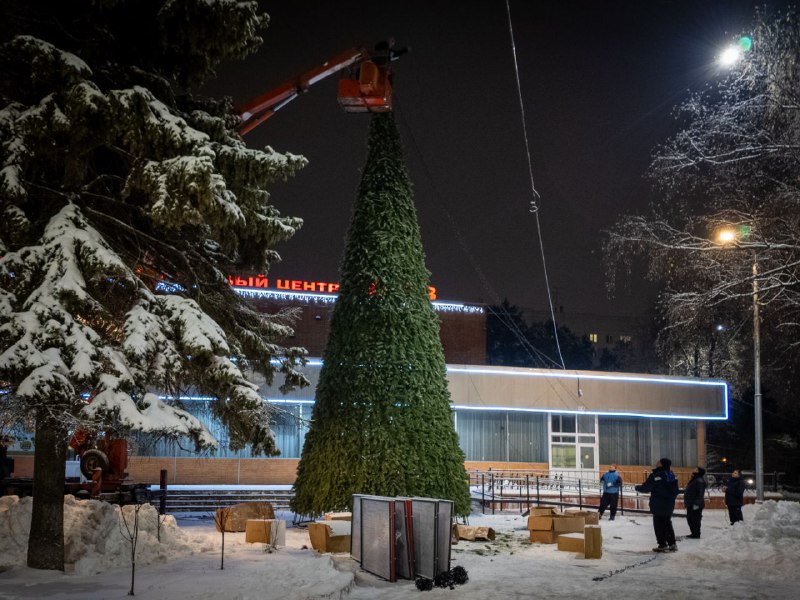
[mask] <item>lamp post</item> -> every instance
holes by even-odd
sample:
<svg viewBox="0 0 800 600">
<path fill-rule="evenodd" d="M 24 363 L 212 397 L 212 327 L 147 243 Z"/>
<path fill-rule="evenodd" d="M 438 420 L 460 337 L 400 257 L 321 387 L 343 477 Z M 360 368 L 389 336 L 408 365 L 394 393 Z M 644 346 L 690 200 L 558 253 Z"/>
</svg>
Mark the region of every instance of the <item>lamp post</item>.
<svg viewBox="0 0 800 600">
<path fill-rule="evenodd" d="M 753 250 L 752 277 L 753 323 L 754 367 L 754 416 L 755 438 L 755 459 L 756 501 L 761 504 L 764 500 L 763 436 L 762 413 L 762 402 L 760 368 L 760 324 L 759 305 L 758 268 L 757 255 Z M 719 232 L 718 239 L 721 244 L 728 244 L 734 242 L 739 237 L 737 232 L 731 229 L 726 229 Z"/>
</svg>

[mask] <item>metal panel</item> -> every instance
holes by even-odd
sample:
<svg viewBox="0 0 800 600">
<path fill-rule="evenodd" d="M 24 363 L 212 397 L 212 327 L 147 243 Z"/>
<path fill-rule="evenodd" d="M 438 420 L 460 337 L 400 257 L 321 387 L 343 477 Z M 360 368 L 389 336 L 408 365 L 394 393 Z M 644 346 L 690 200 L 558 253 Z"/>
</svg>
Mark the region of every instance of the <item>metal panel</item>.
<svg viewBox="0 0 800 600">
<path fill-rule="evenodd" d="M 408 579 L 413 579 L 413 549 L 410 544 L 410 534 L 407 517 L 407 511 L 410 511 L 410 503 L 399 499 L 394 504 L 395 511 L 394 528 L 395 550 L 395 559 L 396 573 L 397 577 Z"/>
<path fill-rule="evenodd" d="M 436 523 L 437 512 L 435 501 L 427 499 L 411 499 L 411 503 L 413 530 L 413 544 L 415 564 L 415 576 L 433 579 L 437 573 L 436 550 L 435 539 L 437 530 Z"/>
<path fill-rule="evenodd" d="M 353 504 L 352 508 L 351 531 L 351 555 L 356 561 L 361 562 L 361 499 L 364 497 L 360 495 L 353 495 L 352 500 Z"/>
<path fill-rule="evenodd" d="M 727 386 L 722 380 L 626 373 L 610 373 L 591 371 L 533 369 L 516 367 L 447 364 L 448 387 L 454 405 L 497 410 L 511 409 L 540 411 L 594 413 L 613 416 L 673 416 L 703 419 L 723 419 L 727 417 Z M 263 397 L 303 401 L 312 400 L 322 364 L 316 361 L 305 366 L 302 370 L 312 383 L 310 387 L 294 390 L 284 396 L 277 390 L 278 382 L 271 386 L 261 385 L 260 392 Z"/>
<path fill-rule="evenodd" d="M 668 416 L 684 418 L 715 419 L 727 419 L 727 387 L 724 381 L 697 378 L 585 371 L 573 371 L 487 366 L 447 365 L 448 386 L 455 406 L 496 410 L 508 409 L 592 413 L 626 416 Z"/>
<path fill-rule="evenodd" d="M 395 581 L 394 546 L 394 530 L 395 500 L 373 497 L 363 497 L 361 501 L 360 517 L 361 533 L 360 551 L 362 568 L 389 581 Z"/>
<path fill-rule="evenodd" d="M 436 502 L 437 514 L 437 527 L 436 531 L 437 537 L 435 541 L 437 549 L 436 574 L 442 573 L 450 570 L 451 532 L 451 520 L 453 509 L 453 502 L 445 500 L 440 500 Z"/>
</svg>

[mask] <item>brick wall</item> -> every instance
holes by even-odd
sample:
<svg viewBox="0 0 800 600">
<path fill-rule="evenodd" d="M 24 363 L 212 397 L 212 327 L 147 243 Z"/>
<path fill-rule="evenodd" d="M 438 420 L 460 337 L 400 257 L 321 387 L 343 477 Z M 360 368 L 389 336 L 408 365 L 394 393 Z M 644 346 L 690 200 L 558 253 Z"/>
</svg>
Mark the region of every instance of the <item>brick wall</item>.
<svg viewBox="0 0 800 600">
<path fill-rule="evenodd" d="M 470 314 L 454 312 L 437 312 L 440 322 L 440 336 L 445 355 L 446 362 L 450 364 L 469 364 L 482 365 L 486 363 L 486 314 Z M 286 340 L 287 344 L 306 348 L 310 356 L 321 357 L 327 341 L 334 304 L 305 304 L 268 298 L 259 298 L 252 301 L 259 310 L 275 314 L 280 309 L 295 307 L 300 309 L 299 319 L 294 323 L 295 334 L 290 340 Z"/>
<path fill-rule="evenodd" d="M 169 484 L 213 484 L 244 485 L 293 484 L 296 478 L 296 470 L 300 459 L 262 458 L 251 459 L 139 457 L 133 456 L 129 458 L 128 472 L 131 481 L 158 484 L 161 469 L 167 469 Z M 467 471 L 494 471 L 519 472 L 531 471 L 548 472 L 548 463 L 530 463 L 491 461 L 466 461 L 464 465 Z M 649 465 L 618 465 L 618 471 L 627 484 L 641 484 L 653 469 Z M 15 477 L 33 477 L 33 455 L 12 455 L 15 461 Z M 681 488 L 685 486 L 691 475 L 692 467 L 677 467 L 672 470 L 677 474 Z M 610 465 L 601 465 L 599 473 L 604 473 Z"/>
<path fill-rule="evenodd" d="M 131 457 L 129 461 L 128 472 L 132 480 L 145 482 L 158 483 L 160 469 L 166 469 L 168 473 L 168 482 L 172 484 L 207 484 L 248 485 L 291 484 L 295 482 L 298 459 L 223 459 Z"/>
<path fill-rule="evenodd" d="M 14 459 L 14 477 L 23 478 L 28 478 L 33 476 L 33 464 L 34 462 L 32 454 L 26 455 L 14 455 L 9 453 L 8 457 Z"/>
<path fill-rule="evenodd" d="M 469 471 L 498 471 L 542 471 L 547 472 L 549 467 L 547 463 L 531 463 L 513 462 L 491 461 L 465 461 L 465 468 Z"/>
</svg>

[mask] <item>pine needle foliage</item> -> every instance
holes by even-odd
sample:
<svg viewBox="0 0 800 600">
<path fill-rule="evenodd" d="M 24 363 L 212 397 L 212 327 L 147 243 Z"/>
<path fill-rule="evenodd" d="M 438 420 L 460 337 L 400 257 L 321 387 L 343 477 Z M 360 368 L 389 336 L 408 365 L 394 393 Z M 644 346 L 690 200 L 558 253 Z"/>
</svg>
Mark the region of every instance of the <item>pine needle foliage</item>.
<svg viewBox="0 0 800 600">
<path fill-rule="evenodd" d="M 255 455 L 278 452 L 269 427 L 270 412 L 250 374 L 259 372 L 269 384 L 280 373 L 284 389 L 308 383 L 297 368 L 306 351 L 280 345 L 292 332 L 292 314 L 264 315 L 233 292 L 225 276 L 232 272 L 265 272 L 279 257 L 274 246 L 293 237 L 303 220 L 282 215 L 271 203 L 268 190 L 274 182 L 288 179 L 307 163 L 302 156 L 248 148 L 237 132 L 230 101 L 203 97 L 196 92 L 222 62 L 248 55 L 262 43 L 258 33 L 269 21 L 256 2 L 215 0 L 4 0 L 0 5 L 0 389 L 0 437 L 24 429 L 35 431 L 34 492 L 27 566 L 63 570 L 64 549 L 63 526 L 64 463 L 71 429 L 82 428 L 118 437 L 133 431 L 193 440 L 199 449 L 217 444 L 200 420 L 182 408 L 179 398 L 189 390 L 213 397 L 212 412 L 226 427 L 232 450 L 249 445 Z"/>
<path fill-rule="evenodd" d="M 299 466 L 292 508 L 302 515 L 349 508 L 352 494 L 435 497 L 453 500 L 457 514 L 469 513 L 468 481 L 452 418 L 444 357 L 439 336 L 439 322 L 425 290 L 429 280 L 409 177 L 406 170 L 400 138 L 392 114 L 381 114 L 371 117 L 367 157 L 348 234 L 341 272 L 341 288 L 333 315 L 311 423 Z"/>
</svg>

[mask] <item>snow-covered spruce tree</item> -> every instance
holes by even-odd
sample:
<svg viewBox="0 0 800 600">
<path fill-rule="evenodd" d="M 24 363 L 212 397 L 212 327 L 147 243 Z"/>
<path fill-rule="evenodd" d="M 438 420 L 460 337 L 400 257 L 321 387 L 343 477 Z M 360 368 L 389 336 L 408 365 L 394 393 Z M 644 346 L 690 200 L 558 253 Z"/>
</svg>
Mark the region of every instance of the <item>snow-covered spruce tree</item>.
<svg viewBox="0 0 800 600">
<path fill-rule="evenodd" d="M 367 157 L 348 234 L 341 272 L 341 288 L 333 315 L 311 423 L 299 465 L 292 508 L 300 514 L 317 514 L 350 506 L 352 494 L 407 495 L 453 499 L 457 514 L 469 514 L 469 498 L 464 459 L 453 424 L 438 319 L 427 296 L 426 285 L 429 281 L 409 178 L 406 171 L 400 139 L 391 113 L 371 116 Z"/>
<path fill-rule="evenodd" d="M 222 60 L 243 57 L 261 44 L 257 32 L 268 22 L 255 3 L 236 0 L 63 0 L 56 2 L 14 0 L 2 3 L 6 35 L 0 46 L 0 381 L 4 425 L 35 428 L 34 505 L 27 564 L 40 568 L 63 569 L 63 511 L 64 461 L 70 429 L 80 425 L 120 433 L 136 429 L 192 438 L 200 447 L 214 442 L 202 424 L 167 398 L 191 386 L 216 398 L 215 413 L 228 427 L 234 448 L 250 443 L 257 454 L 275 451 L 264 404 L 246 374 L 252 368 L 271 380 L 276 370 L 282 371 L 289 386 L 304 381 L 294 367 L 303 350 L 281 348 L 276 342 L 291 332 L 286 315 L 259 315 L 233 293 L 225 279 L 229 268 L 265 270 L 277 256 L 271 246 L 292 236 L 302 221 L 282 216 L 269 203 L 268 184 L 289 177 L 306 163 L 302 157 L 248 149 L 238 137 L 228 103 L 197 99 L 191 92 Z M 155 285 L 163 277 L 173 285 L 169 292 Z"/>
</svg>

